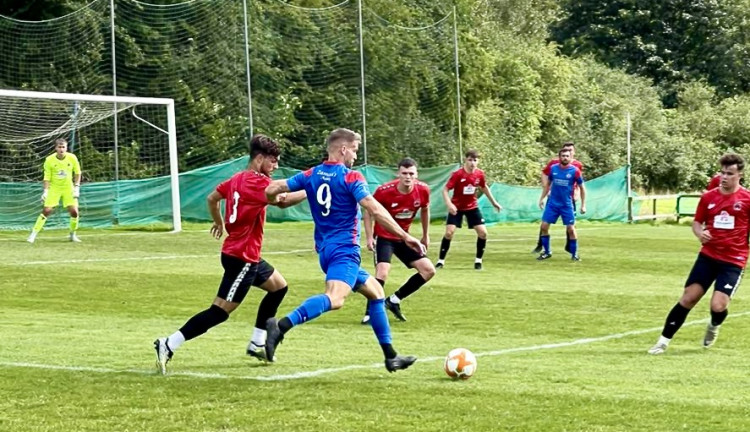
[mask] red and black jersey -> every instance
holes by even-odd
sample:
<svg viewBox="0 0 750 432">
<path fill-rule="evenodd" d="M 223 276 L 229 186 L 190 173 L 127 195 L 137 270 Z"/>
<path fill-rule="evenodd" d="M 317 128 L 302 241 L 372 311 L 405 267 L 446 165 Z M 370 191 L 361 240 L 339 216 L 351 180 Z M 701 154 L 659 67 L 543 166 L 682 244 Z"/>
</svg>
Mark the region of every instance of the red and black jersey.
<svg viewBox="0 0 750 432">
<path fill-rule="evenodd" d="M 378 187 L 374 193 L 373 197 L 385 207 L 401 228 L 408 232 L 417 211 L 423 208 L 429 207 L 430 201 L 430 190 L 427 184 L 422 182 L 416 181 L 411 192 L 403 193 L 398 190 L 398 186 L 399 180 L 394 180 Z M 383 227 L 376 223 L 374 230 L 375 236 L 392 240 L 400 241 L 400 239 L 387 231 Z"/>
<path fill-rule="evenodd" d="M 222 253 L 241 259 L 248 263 L 259 263 L 264 231 L 264 226 L 268 202 L 264 191 L 271 181 L 269 177 L 253 171 L 241 171 L 219 185 L 216 190 L 225 200 L 224 222 L 227 235 L 222 248 Z"/>
<path fill-rule="evenodd" d="M 703 224 L 712 236 L 711 240 L 702 245 L 700 253 L 720 261 L 744 267 L 748 257 L 748 231 L 750 224 L 750 193 L 746 188 L 742 188 L 731 194 L 723 194 L 720 189 L 712 189 L 702 195 L 698 204 L 694 220 Z"/>
<path fill-rule="evenodd" d="M 479 169 L 475 169 L 472 173 L 467 172 L 462 166 L 451 175 L 446 185 L 446 189 L 453 190 L 452 201 L 459 211 L 464 211 L 471 210 L 478 207 L 478 202 L 476 193 L 477 189 L 485 188 L 486 184 L 485 176 L 483 171 Z"/>
</svg>

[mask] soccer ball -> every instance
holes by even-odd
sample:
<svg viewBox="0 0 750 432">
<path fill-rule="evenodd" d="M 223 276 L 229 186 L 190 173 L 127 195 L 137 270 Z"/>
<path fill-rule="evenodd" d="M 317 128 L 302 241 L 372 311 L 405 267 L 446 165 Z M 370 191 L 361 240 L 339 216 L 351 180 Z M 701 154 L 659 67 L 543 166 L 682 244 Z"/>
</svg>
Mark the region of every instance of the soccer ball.
<svg viewBox="0 0 750 432">
<path fill-rule="evenodd" d="M 463 348 L 457 348 L 450 351 L 446 357 L 444 365 L 444 370 L 447 375 L 452 378 L 465 380 L 473 376 L 477 368 L 477 363 L 475 355 L 467 349 Z"/>
</svg>

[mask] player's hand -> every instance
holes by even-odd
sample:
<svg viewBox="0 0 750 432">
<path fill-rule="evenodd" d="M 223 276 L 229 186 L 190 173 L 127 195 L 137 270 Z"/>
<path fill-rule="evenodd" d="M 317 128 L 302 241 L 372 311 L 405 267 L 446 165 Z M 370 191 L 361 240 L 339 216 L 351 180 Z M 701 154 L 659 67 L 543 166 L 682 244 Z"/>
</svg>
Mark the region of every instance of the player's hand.
<svg viewBox="0 0 750 432">
<path fill-rule="evenodd" d="M 42 204 L 45 200 L 46 200 L 48 195 L 48 191 L 45 189 L 42 194 L 41 197 Z"/>
<path fill-rule="evenodd" d="M 587 206 L 583 205 L 582 204 L 580 213 L 582 214 L 586 214 L 587 210 L 586 211 L 586 207 Z"/>
<path fill-rule="evenodd" d="M 288 196 L 289 195 L 285 192 L 283 192 L 276 196 L 276 201 L 277 203 L 281 203 L 285 202 Z"/>
<path fill-rule="evenodd" d="M 73 189 L 73 198 L 79 198 L 80 194 L 80 186 L 74 186 Z"/>
<path fill-rule="evenodd" d="M 703 245 L 711 240 L 712 240 L 712 236 L 709 230 L 708 229 L 704 229 L 700 237 L 700 241 Z"/>
<path fill-rule="evenodd" d="M 367 249 L 370 251 L 374 251 L 375 249 L 375 242 L 374 238 L 368 238 L 367 241 Z"/>
<path fill-rule="evenodd" d="M 218 240 L 222 237 L 224 231 L 223 224 L 221 224 L 213 223 L 210 232 L 213 237 Z"/>
<path fill-rule="evenodd" d="M 449 203 L 448 206 L 448 212 L 452 215 L 456 215 L 457 213 L 457 208 L 453 203 Z"/>
<path fill-rule="evenodd" d="M 503 208 L 499 203 L 497 204 L 493 204 L 494 209 L 495 207 L 496 212 L 500 212 Z"/>
<path fill-rule="evenodd" d="M 421 255 L 425 255 L 426 253 L 426 249 L 424 245 L 418 240 L 414 237 L 410 235 L 406 235 L 408 236 L 403 241 L 410 247 L 421 254 Z"/>
<path fill-rule="evenodd" d="M 544 210 L 544 199 L 540 199 L 538 205 L 541 210 Z"/>
<path fill-rule="evenodd" d="M 420 241 L 423 246 L 424 246 L 425 250 L 427 250 L 429 248 L 430 240 L 428 235 L 424 235 L 421 239 Z"/>
</svg>

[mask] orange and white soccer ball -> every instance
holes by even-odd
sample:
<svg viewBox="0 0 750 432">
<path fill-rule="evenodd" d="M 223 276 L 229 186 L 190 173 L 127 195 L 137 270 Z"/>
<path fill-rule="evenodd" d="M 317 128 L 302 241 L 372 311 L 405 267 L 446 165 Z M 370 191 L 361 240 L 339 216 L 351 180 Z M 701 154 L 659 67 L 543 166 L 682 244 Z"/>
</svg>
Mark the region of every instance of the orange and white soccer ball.
<svg viewBox="0 0 750 432">
<path fill-rule="evenodd" d="M 477 361 L 475 355 L 467 349 L 463 348 L 457 348 L 450 351 L 446 357 L 444 365 L 444 369 L 447 375 L 452 378 L 465 380 L 473 376 L 477 368 Z"/>
</svg>

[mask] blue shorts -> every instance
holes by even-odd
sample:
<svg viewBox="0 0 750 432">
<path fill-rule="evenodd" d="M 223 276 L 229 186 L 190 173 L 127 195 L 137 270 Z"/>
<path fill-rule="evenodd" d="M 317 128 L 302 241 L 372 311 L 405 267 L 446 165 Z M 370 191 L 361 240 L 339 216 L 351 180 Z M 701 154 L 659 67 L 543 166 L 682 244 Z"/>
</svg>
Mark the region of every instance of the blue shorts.
<svg viewBox="0 0 750 432">
<path fill-rule="evenodd" d="M 334 280 L 343 281 L 354 290 L 359 286 L 365 283 L 370 276 L 369 273 L 360 267 L 361 261 L 360 245 L 330 245 L 319 251 L 319 259 L 320 267 L 326 275 L 326 281 Z"/>
<path fill-rule="evenodd" d="M 575 221 L 574 209 L 574 205 L 556 205 L 558 204 L 548 202 L 544 210 L 542 217 L 542 221 L 551 224 L 555 224 L 560 216 L 562 219 L 563 224 L 567 226 L 574 225 Z"/>
</svg>

